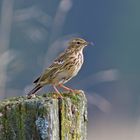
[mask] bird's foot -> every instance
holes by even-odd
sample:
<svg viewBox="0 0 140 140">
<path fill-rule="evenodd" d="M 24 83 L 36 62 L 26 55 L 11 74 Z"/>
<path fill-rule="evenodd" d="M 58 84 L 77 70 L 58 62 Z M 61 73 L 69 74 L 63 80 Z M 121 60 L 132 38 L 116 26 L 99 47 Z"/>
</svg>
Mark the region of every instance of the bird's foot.
<svg viewBox="0 0 140 140">
<path fill-rule="evenodd" d="M 74 89 L 74 93 L 77 94 L 81 94 L 81 92 L 80 91 L 76 89 L 75 91 Z"/>
<path fill-rule="evenodd" d="M 68 91 L 70 93 L 75 93 L 75 90 L 71 89 L 67 89 L 69 90 L 65 90 Z"/>
<path fill-rule="evenodd" d="M 57 94 L 57 98 L 58 98 L 62 99 L 63 97 L 54 84 L 53 87 Z"/>
<path fill-rule="evenodd" d="M 55 93 L 51 96 L 55 99 L 63 99 L 63 95 L 62 97 L 61 93 L 56 93 L 58 92 Z"/>
</svg>

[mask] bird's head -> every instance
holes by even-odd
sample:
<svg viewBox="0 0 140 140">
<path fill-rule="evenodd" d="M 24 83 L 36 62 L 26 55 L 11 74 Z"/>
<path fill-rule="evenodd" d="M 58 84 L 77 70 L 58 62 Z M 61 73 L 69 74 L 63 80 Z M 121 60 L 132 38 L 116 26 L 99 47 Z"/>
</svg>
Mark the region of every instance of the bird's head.
<svg viewBox="0 0 140 140">
<path fill-rule="evenodd" d="M 74 38 L 76 39 L 72 39 L 68 44 L 68 49 L 71 50 L 78 50 L 76 51 L 81 50 L 90 43 L 88 43 L 88 42 L 81 38 Z"/>
</svg>

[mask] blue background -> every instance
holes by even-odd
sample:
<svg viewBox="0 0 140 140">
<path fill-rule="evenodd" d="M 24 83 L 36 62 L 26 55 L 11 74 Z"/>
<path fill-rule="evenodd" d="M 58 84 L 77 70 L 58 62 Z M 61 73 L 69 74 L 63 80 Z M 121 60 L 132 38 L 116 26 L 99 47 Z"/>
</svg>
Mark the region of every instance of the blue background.
<svg viewBox="0 0 140 140">
<path fill-rule="evenodd" d="M 85 62 L 81 70 L 77 76 L 66 85 L 79 89 L 83 89 L 87 96 L 89 105 L 88 110 L 89 114 L 88 135 L 88 140 L 119 140 L 138 140 L 140 136 L 139 134 L 140 124 L 140 73 L 140 59 L 139 55 L 140 49 L 140 7 L 139 9 L 140 1 L 136 0 L 72 0 L 10 0 L 0 0 L 0 88 L 1 90 L 0 99 L 14 96 L 25 95 L 32 87 L 32 82 L 53 60 L 61 52 L 66 48 L 66 42 L 73 37 L 79 36 L 84 38 L 89 41 L 94 43 L 94 47 L 89 45 L 84 52 L 85 58 Z M 39 92 L 53 91 L 50 87 L 46 87 Z"/>
</svg>

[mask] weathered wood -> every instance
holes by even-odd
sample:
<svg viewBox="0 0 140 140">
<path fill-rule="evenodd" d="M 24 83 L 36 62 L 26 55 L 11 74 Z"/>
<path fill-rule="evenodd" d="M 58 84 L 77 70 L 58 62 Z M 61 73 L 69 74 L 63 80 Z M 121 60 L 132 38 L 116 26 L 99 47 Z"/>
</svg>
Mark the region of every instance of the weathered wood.
<svg viewBox="0 0 140 140">
<path fill-rule="evenodd" d="M 0 140 L 87 140 L 86 136 L 87 132 L 86 133 L 87 115 L 87 102 L 84 94 L 81 90 L 77 92 L 80 94 L 68 93 L 63 94 L 64 99 L 59 99 L 53 98 L 55 94 L 46 94 L 42 96 L 38 96 L 34 98 L 28 99 L 25 97 L 16 97 L 9 99 L 4 100 L 0 102 Z"/>
</svg>

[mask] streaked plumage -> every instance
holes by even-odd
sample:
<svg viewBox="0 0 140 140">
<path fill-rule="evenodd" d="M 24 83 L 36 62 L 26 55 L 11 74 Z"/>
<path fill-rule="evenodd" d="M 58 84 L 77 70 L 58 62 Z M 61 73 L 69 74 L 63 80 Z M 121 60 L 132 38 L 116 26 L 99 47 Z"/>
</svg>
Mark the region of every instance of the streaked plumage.
<svg viewBox="0 0 140 140">
<path fill-rule="evenodd" d="M 33 94 L 45 85 L 49 84 L 53 85 L 53 86 L 55 90 L 59 95 L 61 98 L 62 96 L 59 92 L 56 87 L 57 86 L 61 87 L 67 90 L 71 90 L 72 92 L 72 89 L 68 88 L 63 85 L 64 84 L 70 80 L 72 78 L 77 75 L 77 74 L 81 68 L 82 65 L 84 60 L 83 55 L 83 51 L 84 47 L 88 45 L 88 41 L 87 43 L 84 39 L 79 38 L 75 38 L 68 43 L 68 47 L 64 52 L 59 55 L 57 59 L 55 59 L 53 63 L 45 70 L 41 76 L 37 78 L 34 82 L 36 84 L 35 88 L 28 93 L 29 96 Z"/>
</svg>

